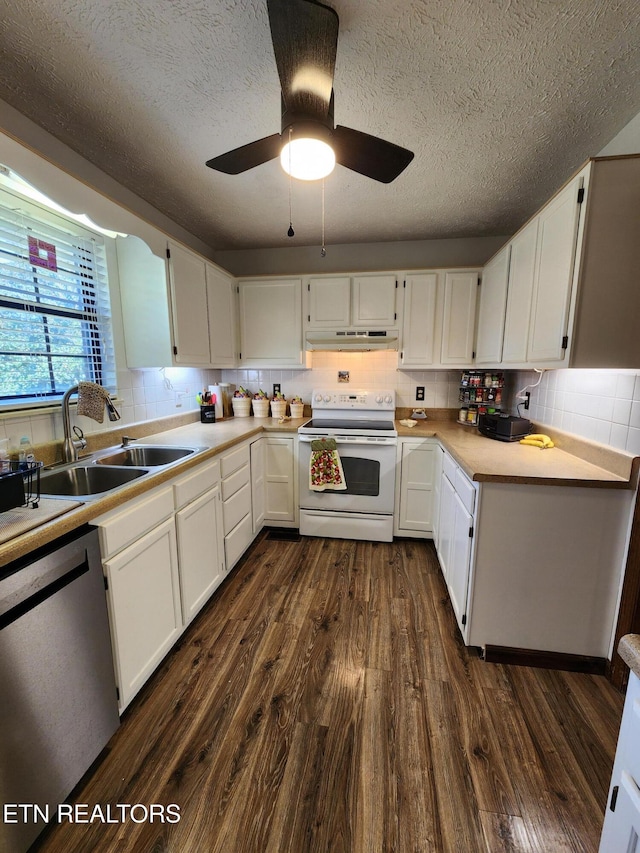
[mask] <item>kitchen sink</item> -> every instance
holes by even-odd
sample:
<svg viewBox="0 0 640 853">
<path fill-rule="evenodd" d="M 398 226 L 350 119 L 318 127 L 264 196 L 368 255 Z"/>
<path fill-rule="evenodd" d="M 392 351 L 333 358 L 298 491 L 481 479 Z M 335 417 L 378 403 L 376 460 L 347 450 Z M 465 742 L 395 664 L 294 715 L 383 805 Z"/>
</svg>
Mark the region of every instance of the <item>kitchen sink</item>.
<svg viewBox="0 0 640 853">
<path fill-rule="evenodd" d="M 196 452 L 198 448 L 150 445 L 134 445 L 121 448 L 116 452 L 100 457 L 95 460 L 98 465 L 107 466 L 140 466 L 153 467 L 167 465 L 182 459 Z"/>
<path fill-rule="evenodd" d="M 143 468 L 119 468 L 99 467 L 92 465 L 75 465 L 68 468 L 42 472 L 40 479 L 40 492 L 42 497 L 66 497 L 77 498 L 85 500 L 98 497 L 107 492 L 124 485 L 150 472 Z"/>
</svg>

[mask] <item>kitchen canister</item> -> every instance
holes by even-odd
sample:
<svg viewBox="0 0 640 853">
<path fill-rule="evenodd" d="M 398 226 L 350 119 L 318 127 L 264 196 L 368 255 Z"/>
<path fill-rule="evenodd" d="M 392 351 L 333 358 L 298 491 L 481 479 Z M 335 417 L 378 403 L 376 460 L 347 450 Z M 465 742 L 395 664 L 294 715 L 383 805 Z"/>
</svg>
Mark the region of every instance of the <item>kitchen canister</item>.
<svg viewBox="0 0 640 853">
<path fill-rule="evenodd" d="M 233 413 L 235 417 L 249 417 L 251 413 L 251 405 L 252 401 L 250 397 L 233 397 L 232 400 Z"/>
<path fill-rule="evenodd" d="M 269 410 L 270 402 L 268 398 L 253 398 L 252 403 L 253 413 L 255 417 L 264 418 L 269 417 Z"/>
<path fill-rule="evenodd" d="M 302 418 L 304 415 L 304 402 L 290 402 L 290 409 L 292 418 Z"/>
<path fill-rule="evenodd" d="M 271 412 L 273 418 L 281 418 L 286 416 L 287 404 L 287 400 L 271 400 Z"/>
</svg>

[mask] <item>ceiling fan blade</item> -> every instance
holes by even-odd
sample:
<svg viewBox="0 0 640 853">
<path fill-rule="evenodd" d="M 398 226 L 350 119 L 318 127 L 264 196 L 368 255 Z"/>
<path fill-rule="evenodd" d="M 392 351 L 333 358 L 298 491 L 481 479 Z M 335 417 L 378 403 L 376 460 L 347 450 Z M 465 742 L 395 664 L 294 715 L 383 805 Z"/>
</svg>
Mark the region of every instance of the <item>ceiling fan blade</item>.
<svg viewBox="0 0 640 853">
<path fill-rule="evenodd" d="M 342 126 L 335 126 L 332 143 L 335 153 L 337 162 L 351 170 L 383 183 L 389 183 L 396 179 L 408 165 L 414 157 L 413 152 L 389 142 L 365 133 Z"/>
<path fill-rule="evenodd" d="M 332 90 L 337 46 L 339 21 L 337 13 L 329 7 L 314 0 L 267 0 L 268 12 L 274 52 L 281 85 L 283 101 L 288 113 L 300 113 L 310 117 L 325 118 L 328 113 Z"/>
<path fill-rule="evenodd" d="M 282 145 L 281 134 L 274 134 L 237 148 L 206 161 L 208 167 L 227 174 L 236 175 L 269 161 L 279 156 Z"/>
</svg>

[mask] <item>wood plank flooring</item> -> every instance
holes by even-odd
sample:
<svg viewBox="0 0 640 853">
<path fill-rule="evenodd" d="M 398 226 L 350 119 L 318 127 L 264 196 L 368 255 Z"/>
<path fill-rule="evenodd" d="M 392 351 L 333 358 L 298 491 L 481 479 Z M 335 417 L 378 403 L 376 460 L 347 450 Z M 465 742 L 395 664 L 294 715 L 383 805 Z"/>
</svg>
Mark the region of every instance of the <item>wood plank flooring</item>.
<svg viewBox="0 0 640 853">
<path fill-rule="evenodd" d="M 263 533 L 129 709 L 96 773 L 73 795 L 82 804 L 179 804 L 179 823 L 60 824 L 47 834 L 39 848 L 44 853 L 151 851 L 155 853 L 485 853 L 596 853 L 624 698 L 603 677 L 486 663 L 462 644 L 431 542 L 405 540 L 387 544 L 305 538 L 298 542 L 273 541 Z"/>
</svg>

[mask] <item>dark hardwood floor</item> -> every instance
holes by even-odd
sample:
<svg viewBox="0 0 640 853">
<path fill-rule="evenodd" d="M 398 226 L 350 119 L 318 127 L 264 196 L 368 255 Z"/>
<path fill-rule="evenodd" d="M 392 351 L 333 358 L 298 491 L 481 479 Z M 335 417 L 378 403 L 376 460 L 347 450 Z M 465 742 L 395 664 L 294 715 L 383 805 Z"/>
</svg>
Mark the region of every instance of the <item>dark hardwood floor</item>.
<svg viewBox="0 0 640 853">
<path fill-rule="evenodd" d="M 49 833 L 39 848 L 44 853 L 147 851 L 158 853 L 357 853 L 500 853 L 504 851 L 596 853 L 624 698 L 603 677 L 486 663 L 462 644 L 431 543 L 408 540 L 385 544 L 332 540 L 273 541 L 263 533 L 128 710 L 104 760 L 73 799 L 82 804 L 179 804 L 180 822 L 62 824 Z"/>
</svg>

